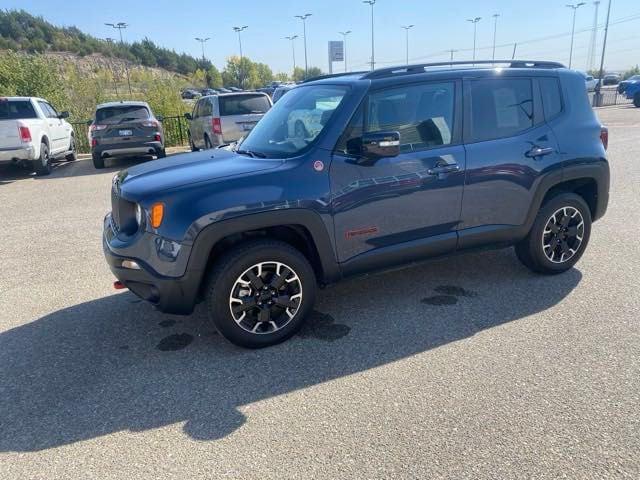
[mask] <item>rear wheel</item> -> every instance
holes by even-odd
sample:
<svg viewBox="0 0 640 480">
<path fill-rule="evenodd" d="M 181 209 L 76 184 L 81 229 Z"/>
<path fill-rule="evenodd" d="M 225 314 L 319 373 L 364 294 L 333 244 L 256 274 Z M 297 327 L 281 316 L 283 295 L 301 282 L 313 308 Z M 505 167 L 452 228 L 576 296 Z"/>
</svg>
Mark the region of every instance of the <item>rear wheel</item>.
<svg viewBox="0 0 640 480">
<path fill-rule="evenodd" d="M 76 148 L 75 139 L 73 135 L 72 134 L 70 141 L 69 153 L 64 158 L 68 161 L 75 161 L 77 158 Z"/>
<path fill-rule="evenodd" d="M 200 151 L 198 150 L 200 149 L 196 147 L 190 135 L 189 138 L 189 145 L 192 152 Z"/>
<path fill-rule="evenodd" d="M 40 147 L 40 157 L 32 161 L 33 171 L 39 176 L 45 176 L 51 174 L 51 161 L 49 151 L 47 144 L 43 142 Z"/>
<path fill-rule="evenodd" d="M 161 148 L 156 151 L 156 155 L 158 159 L 161 158 L 165 158 L 166 156 L 166 152 L 165 148 Z"/>
<path fill-rule="evenodd" d="M 212 147 L 212 145 L 210 141 L 208 136 L 205 135 L 204 140 L 205 149 L 211 149 Z"/>
<path fill-rule="evenodd" d="M 522 263 L 533 271 L 546 274 L 555 274 L 563 272 L 573 267 L 584 253 L 589 240 L 591 228 L 591 214 L 588 206 L 581 196 L 571 193 L 563 193 L 553 198 L 543 205 L 539 212 L 529 233 L 515 248 L 517 256 Z"/>
<path fill-rule="evenodd" d="M 639 92 L 634 95 L 633 102 L 634 106 L 640 108 L 640 92 Z"/>
<path fill-rule="evenodd" d="M 273 240 L 259 240 L 240 245 L 221 258 L 210 274 L 206 290 L 208 313 L 218 330 L 226 339 L 239 346 L 250 348 L 260 348 L 280 343 L 296 333 L 313 307 L 316 291 L 316 280 L 312 267 L 304 256 L 297 250 L 285 243 Z"/>
<path fill-rule="evenodd" d="M 92 155 L 93 164 L 96 169 L 103 169 L 105 165 L 104 162 L 104 158 L 102 158 L 100 154 L 94 153 Z"/>
</svg>

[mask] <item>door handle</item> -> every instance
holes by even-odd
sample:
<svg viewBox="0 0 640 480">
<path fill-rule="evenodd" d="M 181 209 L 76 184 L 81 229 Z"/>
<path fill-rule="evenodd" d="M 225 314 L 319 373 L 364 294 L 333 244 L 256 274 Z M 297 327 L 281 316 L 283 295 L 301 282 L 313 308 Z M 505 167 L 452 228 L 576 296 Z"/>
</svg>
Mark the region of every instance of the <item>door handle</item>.
<svg viewBox="0 0 640 480">
<path fill-rule="evenodd" d="M 550 147 L 546 147 L 544 148 L 542 147 L 534 146 L 532 149 L 525 153 L 525 156 L 529 158 L 533 158 L 540 157 L 554 153 L 554 149 Z"/>
<path fill-rule="evenodd" d="M 456 172 L 460 170 L 460 168 L 458 164 L 450 164 L 446 165 L 442 165 L 429 169 L 427 173 L 430 175 L 437 175 Z"/>
</svg>

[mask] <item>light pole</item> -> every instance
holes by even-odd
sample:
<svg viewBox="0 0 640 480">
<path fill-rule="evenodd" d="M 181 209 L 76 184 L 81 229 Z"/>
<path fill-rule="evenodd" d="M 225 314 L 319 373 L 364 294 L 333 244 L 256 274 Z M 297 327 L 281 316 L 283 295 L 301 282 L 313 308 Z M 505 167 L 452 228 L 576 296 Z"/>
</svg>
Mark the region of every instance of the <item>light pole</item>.
<svg viewBox="0 0 640 480">
<path fill-rule="evenodd" d="M 239 84 L 240 88 L 244 88 L 243 86 L 244 80 L 242 71 L 243 67 L 243 57 L 241 37 L 241 32 L 249 27 L 245 25 L 241 27 L 236 26 L 232 28 L 238 35 L 239 46 L 240 54 L 240 60 L 238 68 Z"/>
<path fill-rule="evenodd" d="M 567 67 L 571 68 L 572 60 L 573 45 L 574 41 L 575 26 L 577 9 L 581 6 L 585 5 L 585 2 L 579 2 L 581 3 L 573 4 L 567 4 L 566 7 L 571 8 L 573 11 L 572 31 L 571 38 L 570 53 L 569 62 L 569 66 Z"/>
<path fill-rule="evenodd" d="M 305 64 L 305 79 L 307 78 L 308 72 L 307 46 L 306 23 L 306 19 L 312 15 L 313 14 L 307 13 L 303 15 L 296 15 L 295 18 L 300 18 L 298 19 L 302 20 L 303 26 L 304 52 Z"/>
<path fill-rule="evenodd" d="M 409 65 L 409 30 L 415 26 L 416 25 L 411 24 L 411 25 L 403 26 L 401 27 L 405 30 L 406 36 L 406 65 Z"/>
<path fill-rule="evenodd" d="M 345 66 L 345 72 L 349 71 L 348 70 L 347 55 L 347 38 L 346 38 L 348 34 L 353 33 L 351 32 L 353 31 L 349 30 L 344 32 L 339 32 L 343 37 L 344 60 Z"/>
<path fill-rule="evenodd" d="M 604 35 L 603 43 L 600 66 L 599 71 L 599 79 L 596 85 L 594 98 L 593 101 L 593 106 L 602 106 L 602 99 L 601 88 L 603 80 L 604 72 L 604 63 L 608 32 L 610 15 L 611 7 L 611 0 L 609 0 L 608 4 Z"/>
<path fill-rule="evenodd" d="M 291 43 L 293 62 L 293 75 L 295 75 L 296 64 L 295 55 L 295 42 L 294 42 L 298 37 L 298 35 L 295 35 L 291 36 L 283 37 L 291 42 Z"/>
<path fill-rule="evenodd" d="M 374 31 L 374 6 L 377 0 L 363 0 L 363 3 L 371 5 L 371 70 L 373 71 L 375 67 L 375 54 Z"/>
<path fill-rule="evenodd" d="M 498 17 L 501 15 L 496 13 L 492 15 L 494 19 L 494 28 L 493 41 L 493 45 L 492 60 L 495 60 L 496 40 L 497 29 L 497 25 Z"/>
<path fill-rule="evenodd" d="M 119 22 L 117 23 L 105 23 L 106 26 L 109 26 L 119 31 L 120 41 L 121 45 L 123 45 L 123 37 L 122 30 L 127 28 L 129 25 L 124 22 Z M 130 77 L 127 62 L 125 58 L 124 62 L 127 79 L 129 93 L 132 95 L 132 91 L 130 81 Z"/>
<path fill-rule="evenodd" d="M 481 19 L 481 17 L 476 17 L 473 19 L 467 19 L 467 21 L 473 23 L 474 27 L 473 48 L 473 61 L 475 61 L 476 57 L 476 42 L 477 28 L 477 24 Z"/>
<path fill-rule="evenodd" d="M 205 38 L 201 38 L 197 37 L 194 39 L 198 41 L 201 43 L 202 49 L 202 56 L 203 64 L 205 61 L 205 52 L 204 47 L 206 42 L 211 39 L 209 37 Z"/>
</svg>

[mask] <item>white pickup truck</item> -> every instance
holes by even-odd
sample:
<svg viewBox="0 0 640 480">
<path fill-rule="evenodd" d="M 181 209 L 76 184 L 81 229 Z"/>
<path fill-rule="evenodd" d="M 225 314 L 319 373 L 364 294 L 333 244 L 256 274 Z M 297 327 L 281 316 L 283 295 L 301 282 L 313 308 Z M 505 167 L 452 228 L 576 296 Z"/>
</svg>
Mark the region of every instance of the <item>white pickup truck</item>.
<svg viewBox="0 0 640 480">
<path fill-rule="evenodd" d="M 68 111 L 59 113 L 44 99 L 32 97 L 0 97 L 0 165 L 10 163 L 17 164 L 31 168 L 38 175 L 48 175 L 51 171 L 51 159 L 64 159 L 71 161 L 76 160 L 76 151 L 74 134 L 72 126 L 64 119 L 69 117 Z"/>
</svg>

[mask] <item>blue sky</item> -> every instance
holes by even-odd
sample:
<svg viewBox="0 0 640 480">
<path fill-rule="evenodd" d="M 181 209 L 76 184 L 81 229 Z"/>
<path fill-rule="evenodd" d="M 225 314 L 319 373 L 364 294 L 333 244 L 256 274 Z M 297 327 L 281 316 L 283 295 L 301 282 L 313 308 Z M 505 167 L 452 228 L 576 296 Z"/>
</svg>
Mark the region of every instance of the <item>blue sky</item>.
<svg viewBox="0 0 640 480">
<path fill-rule="evenodd" d="M 202 50 L 193 37 L 212 37 L 206 47 L 206 56 L 222 68 L 227 57 L 238 53 L 237 37 L 232 30 L 233 25 L 249 25 L 242 38 L 244 54 L 255 60 L 267 63 L 276 71 L 290 71 L 292 67 L 290 43 L 282 37 L 298 34 L 296 49 L 297 65 L 303 65 L 302 23 L 293 16 L 305 13 L 313 14 L 307 21 L 307 37 L 309 64 L 328 70 L 326 41 L 342 39 L 338 31 L 352 30 L 347 46 L 350 69 L 366 69 L 370 56 L 370 7 L 359 0 L 241 0 L 237 1 L 195 0 L 107 0 L 100 2 L 69 0 L 2 0 L 3 8 L 22 8 L 57 25 L 73 25 L 99 38 L 117 35 L 102 23 L 124 21 L 130 24 L 124 35 L 130 41 L 148 37 L 160 45 L 200 56 Z M 479 16 L 477 40 L 479 58 L 490 58 L 493 38 L 493 13 L 499 13 L 497 37 L 497 57 L 511 58 L 514 42 L 519 42 L 516 57 L 557 60 L 568 63 L 572 12 L 563 0 L 501 0 L 481 1 L 459 0 L 452 2 L 429 0 L 378 0 L 375 6 L 376 41 L 376 60 L 379 66 L 403 64 L 405 56 L 405 37 L 401 25 L 416 24 L 410 33 L 410 58 L 412 62 L 448 60 L 448 49 L 460 50 L 455 55 L 457 59 L 471 59 L 473 42 L 473 25 L 465 19 Z M 621 70 L 640 63 L 640 2 L 636 0 L 613 0 L 608 47 L 607 67 L 611 70 Z M 590 31 L 580 31 L 592 27 L 594 19 L 593 0 L 577 11 L 573 67 L 583 69 L 587 66 Z M 607 0 L 600 4 L 600 23 L 604 23 Z M 601 47 L 602 30 L 598 30 L 598 53 Z M 333 70 L 340 71 L 345 65 L 336 63 Z"/>
</svg>

